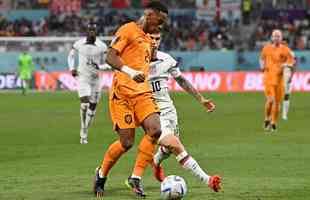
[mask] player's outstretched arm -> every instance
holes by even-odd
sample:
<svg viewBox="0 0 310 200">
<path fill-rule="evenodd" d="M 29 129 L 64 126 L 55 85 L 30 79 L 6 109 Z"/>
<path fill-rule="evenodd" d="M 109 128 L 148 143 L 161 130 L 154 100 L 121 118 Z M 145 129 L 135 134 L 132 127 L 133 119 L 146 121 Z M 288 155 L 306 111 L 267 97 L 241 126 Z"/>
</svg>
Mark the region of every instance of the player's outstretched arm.
<svg viewBox="0 0 310 200">
<path fill-rule="evenodd" d="M 207 112 L 213 112 L 215 109 L 215 105 L 211 100 L 207 99 L 206 99 L 194 88 L 190 82 L 185 79 L 182 75 L 175 77 L 175 79 L 180 86 L 188 93 L 190 94 L 199 102 L 207 109 Z"/>
<path fill-rule="evenodd" d="M 124 64 L 122 61 L 118 51 L 116 49 L 110 48 L 109 49 L 107 53 L 107 59 L 106 61 L 112 68 L 125 73 L 131 78 L 137 82 L 139 83 L 145 81 L 145 75 L 141 72 L 133 69 L 125 65 Z"/>
</svg>

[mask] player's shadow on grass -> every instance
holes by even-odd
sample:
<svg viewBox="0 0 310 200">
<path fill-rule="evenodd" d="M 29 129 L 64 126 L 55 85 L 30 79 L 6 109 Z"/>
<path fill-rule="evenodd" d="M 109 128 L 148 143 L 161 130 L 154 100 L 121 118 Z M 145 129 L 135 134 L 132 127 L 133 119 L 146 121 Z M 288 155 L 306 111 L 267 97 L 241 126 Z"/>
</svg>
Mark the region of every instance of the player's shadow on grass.
<svg viewBox="0 0 310 200">
<path fill-rule="evenodd" d="M 203 185 L 201 186 L 189 186 L 188 189 L 188 196 L 190 196 L 190 198 L 198 199 L 203 197 L 207 197 L 207 199 L 211 198 L 211 199 L 215 198 L 216 199 L 223 197 L 218 194 L 222 193 L 223 192 L 217 193 L 215 193 L 212 191 L 210 189 L 207 185 Z"/>
<path fill-rule="evenodd" d="M 116 197 L 121 198 L 119 197 L 134 198 L 132 199 L 136 198 L 136 197 L 130 189 L 125 186 L 120 186 L 118 187 L 114 187 L 106 189 L 104 197 L 105 196 L 114 198 L 113 197 L 113 196 Z M 89 190 L 83 190 L 76 192 L 72 192 L 75 194 L 81 197 L 81 196 L 86 197 L 95 197 L 93 192 L 90 188 Z M 148 186 L 150 187 L 145 187 L 146 194 L 149 191 L 158 191 L 160 190 L 159 187 L 153 186 Z"/>
</svg>

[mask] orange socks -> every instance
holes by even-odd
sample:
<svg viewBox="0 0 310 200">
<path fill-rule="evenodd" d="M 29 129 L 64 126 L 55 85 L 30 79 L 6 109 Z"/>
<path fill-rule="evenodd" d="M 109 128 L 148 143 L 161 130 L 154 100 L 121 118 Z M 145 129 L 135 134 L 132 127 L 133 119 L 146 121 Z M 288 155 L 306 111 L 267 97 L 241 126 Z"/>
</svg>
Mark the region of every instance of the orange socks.
<svg viewBox="0 0 310 200">
<path fill-rule="evenodd" d="M 280 110 L 280 105 L 279 103 L 275 103 L 272 107 L 272 117 L 271 124 L 277 124 L 278 119 Z"/>
<path fill-rule="evenodd" d="M 133 171 L 133 175 L 135 176 L 142 177 L 143 174 L 148 164 L 152 162 L 156 146 L 156 145 L 157 144 L 153 143 L 153 139 L 149 136 L 145 134 L 140 143 L 138 149 L 138 154 L 137 154 L 135 166 Z"/>
<path fill-rule="evenodd" d="M 271 113 L 272 109 L 272 103 L 270 103 L 267 101 L 266 100 L 265 107 L 265 120 L 270 120 Z"/>
<path fill-rule="evenodd" d="M 108 174 L 110 170 L 118 160 L 126 151 L 123 147 L 119 140 L 117 140 L 117 141 L 110 145 L 109 148 L 106 153 L 104 157 L 104 159 L 101 166 L 101 171 L 104 177 L 106 177 Z"/>
</svg>

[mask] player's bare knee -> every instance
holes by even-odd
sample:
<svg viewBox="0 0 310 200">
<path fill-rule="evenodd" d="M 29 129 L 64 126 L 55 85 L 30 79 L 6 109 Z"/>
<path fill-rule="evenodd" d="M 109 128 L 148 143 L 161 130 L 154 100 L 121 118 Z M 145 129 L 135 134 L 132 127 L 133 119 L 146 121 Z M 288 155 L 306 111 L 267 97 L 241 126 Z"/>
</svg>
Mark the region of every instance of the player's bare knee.
<svg viewBox="0 0 310 200">
<path fill-rule="evenodd" d="M 160 122 L 155 121 L 151 123 L 146 123 L 144 127 L 145 130 L 148 135 L 157 140 L 160 138 L 162 132 L 161 129 Z"/>
<path fill-rule="evenodd" d="M 162 132 L 160 128 L 157 128 L 149 130 L 148 134 L 150 135 L 153 140 L 153 142 L 157 142 L 160 137 L 162 133 Z"/>
<path fill-rule="evenodd" d="M 160 145 L 161 145 L 169 149 L 169 151 L 176 155 L 177 155 L 182 152 L 184 151 L 184 147 L 178 138 L 173 134 L 169 134 L 171 135 L 168 135 L 163 138 L 159 141 Z"/>
<path fill-rule="evenodd" d="M 120 141 L 123 148 L 127 151 L 132 148 L 132 147 L 134 143 L 134 138 L 128 137 L 120 137 Z"/>
<path fill-rule="evenodd" d="M 134 144 L 135 134 L 135 133 L 134 129 L 120 129 L 116 124 L 117 131 L 119 135 L 120 141 L 122 145 L 123 148 L 127 151 L 132 148 L 133 144 Z"/>
</svg>

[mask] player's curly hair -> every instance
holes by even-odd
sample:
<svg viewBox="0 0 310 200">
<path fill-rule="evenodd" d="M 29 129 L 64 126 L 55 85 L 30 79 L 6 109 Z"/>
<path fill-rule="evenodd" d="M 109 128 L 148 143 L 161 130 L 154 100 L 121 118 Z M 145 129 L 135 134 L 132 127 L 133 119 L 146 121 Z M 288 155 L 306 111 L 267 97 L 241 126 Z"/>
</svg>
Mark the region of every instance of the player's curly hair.
<svg viewBox="0 0 310 200">
<path fill-rule="evenodd" d="M 152 9 L 166 13 L 168 16 L 168 9 L 164 4 L 159 1 L 151 1 L 151 2 L 147 4 L 145 8 L 148 9 Z"/>
</svg>

